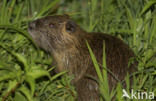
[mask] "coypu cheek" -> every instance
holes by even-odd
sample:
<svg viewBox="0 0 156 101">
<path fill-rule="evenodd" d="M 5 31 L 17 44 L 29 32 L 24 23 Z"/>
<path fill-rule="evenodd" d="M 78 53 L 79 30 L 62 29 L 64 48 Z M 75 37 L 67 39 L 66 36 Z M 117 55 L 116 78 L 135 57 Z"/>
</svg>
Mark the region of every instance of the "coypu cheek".
<svg viewBox="0 0 156 101">
<path fill-rule="evenodd" d="M 52 48 L 51 46 L 50 39 L 49 41 L 50 37 L 48 37 L 48 34 L 47 33 L 43 33 L 39 32 L 37 33 L 39 37 L 36 38 L 36 41 L 38 42 L 36 42 L 38 45 L 40 47 L 45 50 L 45 51 L 50 52 Z"/>
</svg>

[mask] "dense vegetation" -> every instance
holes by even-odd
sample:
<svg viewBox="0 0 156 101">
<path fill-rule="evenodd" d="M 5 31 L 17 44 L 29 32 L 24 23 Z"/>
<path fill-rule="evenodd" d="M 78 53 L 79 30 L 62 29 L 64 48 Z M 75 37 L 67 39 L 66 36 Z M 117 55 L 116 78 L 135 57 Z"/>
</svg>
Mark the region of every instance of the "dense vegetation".
<svg viewBox="0 0 156 101">
<path fill-rule="evenodd" d="M 92 31 L 99 32 L 108 33 L 120 38 L 130 46 L 133 50 L 137 56 L 138 64 L 138 69 L 137 76 L 134 76 L 134 83 L 132 87 L 135 91 L 140 90 L 138 91 L 154 92 L 156 97 L 156 4 L 156 0 L 1 0 L 0 3 L 0 101 L 74 101 L 76 94 L 74 87 L 69 83 L 73 77 L 66 76 L 66 71 L 52 76 L 49 75 L 49 71 L 53 71 L 55 67 L 47 68 L 50 67 L 53 60 L 47 53 L 35 46 L 33 41 L 29 35 L 27 31 L 27 25 L 29 21 L 45 16 L 49 15 L 58 14 L 63 14 L 65 13 L 71 16 L 81 27 L 90 32 Z M 101 76 L 100 93 L 101 91 L 101 100 L 109 101 L 114 95 L 118 101 L 125 101 L 122 97 L 122 87 L 120 82 L 118 86 L 111 91 L 109 91 L 107 83 L 108 81 L 104 78 L 107 74 L 106 71 L 98 72 Z M 127 92 L 129 88 L 129 80 L 127 76 L 126 80 L 127 88 Z M 90 52 L 92 56 L 94 63 L 96 63 L 95 58 L 90 48 Z M 95 67 L 96 68 L 100 67 L 97 64 Z M 103 66 L 106 67 L 105 61 Z"/>
</svg>

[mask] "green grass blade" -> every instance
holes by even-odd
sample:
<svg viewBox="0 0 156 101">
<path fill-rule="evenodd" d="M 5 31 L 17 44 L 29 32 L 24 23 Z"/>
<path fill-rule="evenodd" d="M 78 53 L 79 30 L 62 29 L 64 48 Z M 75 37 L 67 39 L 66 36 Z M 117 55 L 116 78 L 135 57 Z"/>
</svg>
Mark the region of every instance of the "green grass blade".
<svg viewBox="0 0 156 101">
<path fill-rule="evenodd" d="M 103 58 L 102 62 L 103 60 L 102 65 L 103 67 L 102 71 L 103 75 L 103 80 L 104 80 L 101 85 L 102 86 L 103 86 L 103 89 L 99 89 L 102 90 L 103 93 L 102 93 L 106 101 L 111 101 L 110 95 L 109 92 L 108 80 L 107 76 L 107 72 L 106 59 L 105 45 L 105 41 L 103 41 Z M 104 83 L 106 85 L 103 85 Z"/>
<path fill-rule="evenodd" d="M 156 0 L 149 0 L 142 10 L 140 14 L 140 15 L 144 15 L 142 14 L 145 13 L 152 5 L 156 4 Z"/>
<path fill-rule="evenodd" d="M 97 61 L 95 56 L 87 41 L 86 42 L 90 55 L 95 68 L 100 81 L 103 81 L 103 78 L 101 73 L 100 68 Z"/>
<path fill-rule="evenodd" d="M 38 13 L 36 17 L 40 17 L 41 16 L 51 8 L 57 4 L 60 0 L 55 0 L 48 5 L 49 6 L 45 5 L 41 11 L 41 12 Z"/>
<path fill-rule="evenodd" d="M 20 33 L 18 34 L 21 34 L 27 38 L 29 39 L 27 40 L 30 40 L 37 49 L 38 49 L 38 48 L 35 43 L 32 39 L 28 33 L 27 31 L 26 33 L 26 31 L 13 26 L 14 25 L 0 25 L 0 29 L 12 29 L 18 32 Z"/>
</svg>

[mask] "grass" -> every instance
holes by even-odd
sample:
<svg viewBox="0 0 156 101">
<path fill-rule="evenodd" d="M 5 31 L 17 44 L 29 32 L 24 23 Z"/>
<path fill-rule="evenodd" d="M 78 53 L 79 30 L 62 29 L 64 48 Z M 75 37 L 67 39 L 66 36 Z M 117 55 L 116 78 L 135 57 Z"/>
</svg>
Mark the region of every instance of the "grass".
<svg viewBox="0 0 156 101">
<path fill-rule="evenodd" d="M 40 100 L 49 101 L 74 101 L 76 94 L 74 87 L 70 83 L 72 77 L 67 76 L 66 72 L 62 72 L 55 75 L 51 77 L 48 72 L 47 68 L 50 67 L 53 60 L 49 55 L 42 50 L 38 49 L 29 35 L 27 31 L 27 23 L 30 21 L 44 16 L 56 14 L 68 14 L 83 28 L 87 31 L 92 32 L 92 31 L 99 32 L 108 33 L 113 35 L 119 38 L 129 45 L 133 50 L 137 56 L 138 64 L 138 75 L 136 78 L 134 75 L 134 83 L 132 87 L 136 91 L 138 90 L 150 92 L 154 92 L 156 97 L 156 4 L 156 0 L 78 0 L 80 1 L 72 0 L 45 0 L 47 1 L 39 0 L 1 0 L 0 3 L 0 101 L 36 101 Z M 105 100 L 110 101 L 112 97 L 116 94 L 115 98 L 119 101 L 126 100 L 121 98 L 122 94 L 122 90 L 121 83 L 117 84 L 119 85 L 111 91 L 108 89 L 107 73 L 104 68 L 103 71 L 98 70 L 99 66 L 97 64 L 98 62 L 95 57 L 88 45 L 89 50 L 96 68 L 99 77 L 100 83 L 101 101 Z M 127 75 L 126 79 L 127 88 L 125 89 L 129 92 L 129 75 Z M 103 62 L 103 67 L 106 68 L 105 57 L 105 52 L 104 51 Z M 106 87 L 102 84 L 107 84 Z"/>
</svg>

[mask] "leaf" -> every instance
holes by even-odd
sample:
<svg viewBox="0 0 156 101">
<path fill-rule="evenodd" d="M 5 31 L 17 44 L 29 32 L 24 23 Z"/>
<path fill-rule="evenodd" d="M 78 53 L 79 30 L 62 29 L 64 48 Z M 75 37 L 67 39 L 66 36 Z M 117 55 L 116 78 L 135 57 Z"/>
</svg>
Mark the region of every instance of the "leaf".
<svg viewBox="0 0 156 101">
<path fill-rule="evenodd" d="M 141 15 L 147 11 L 150 7 L 156 3 L 156 0 L 149 0 L 148 2 L 144 7 L 140 14 Z"/>
<path fill-rule="evenodd" d="M 3 0 L 2 7 L 0 10 L 1 14 L 0 18 L 1 17 L 0 21 L 1 19 L 0 23 L 3 23 L 1 24 L 5 23 L 5 19 L 6 15 L 5 17 L 6 13 L 6 8 L 7 0 Z"/>
<path fill-rule="evenodd" d="M 15 91 L 18 84 L 19 83 L 15 80 L 11 81 L 13 80 L 9 80 L 9 82 L 5 91 L 1 90 L 3 91 L 3 94 L 2 94 L 4 98 L 5 98 L 11 93 Z"/>
<path fill-rule="evenodd" d="M 66 71 L 58 73 L 50 78 L 50 82 L 49 80 L 46 84 L 44 84 L 40 92 L 41 95 L 49 84 L 50 83 L 57 78 L 63 75 L 64 74 L 68 72 Z"/>
<path fill-rule="evenodd" d="M 1 92 L 4 85 L 4 82 L 0 82 L 0 90 Z M 1 100 L 0 99 L 0 101 L 1 101 Z"/>
<path fill-rule="evenodd" d="M 133 18 L 132 14 L 130 10 L 127 6 L 125 6 L 128 19 L 128 21 L 130 25 L 130 29 L 133 30 L 134 28 L 133 29 L 135 22 Z"/>
<path fill-rule="evenodd" d="M 9 19 L 11 19 L 11 17 L 13 10 L 16 0 L 12 0 L 11 3 L 10 7 L 7 7 L 10 9 L 8 13 L 8 18 L 7 16 L 9 22 Z"/>
<path fill-rule="evenodd" d="M 105 52 L 105 41 L 103 42 L 103 58 L 102 58 L 103 60 L 102 60 L 102 66 L 103 66 L 102 73 L 103 73 L 103 80 L 105 80 L 102 82 L 101 86 L 103 86 L 103 89 L 102 90 L 104 90 L 102 92 L 104 92 L 102 93 L 106 101 L 111 101 L 110 95 L 109 95 L 109 86 L 108 86 L 107 70 L 106 70 L 107 69 L 107 66 L 106 66 L 106 52 Z M 103 85 L 104 83 L 105 85 Z M 104 94 L 103 93 L 104 93 Z"/>
<path fill-rule="evenodd" d="M 14 55 L 15 57 L 16 55 L 17 60 L 23 64 L 24 65 L 24 69 L 27 73 L 29 67 L 27 63 L 27 62 L 26 58 L 22 55 L 17 53 L 13 53 Z"/>
<path fill-rule="evenodd" d="M 99 80 L 103 82 L 102 74 L 101 73 L 100 68 L 97 61 L 95 56 L 89 45 L 87 41 L 86 42 L 87 46 L 91 57 L 93 63 L 97 73 Z"/>
<path fill-rule="evenodd" d="M 21 15 L 23 8 L 23 3 L 19 5 L 16 17 L 15 18 L 14 23 L 19 23 L 17 22 L 21 19 L 19 19 Z"/>
<path fill-rule="evenodd" d="M 156 32 L 156 13 L 152 20 L 153 30 L 151 31 L 151 35 L 149 41 L 151 44 L 154 39 L 154 36 Z"/>
<path fill-rule="evenodd" d="M 0 29 L 12 29 L 18 32 L 20 33 L 18 34 L 22 34 L 24 36 L 33 43 L 34 46 L 38 49 L 38 48 L 35 43 L 32 39 L 28 33 L 29 32 L 25 32 L 27 31 L 21 29 L 14 26 L 13 27 L 13 23 L 12 25 L 0 25 Z"/>
<path fill-rule="evenodd" d="M 11 66 L 11 65 L 4 63 L 4 61 L 2 62 L 1 60 L 0 69 L 0 70 L 13 71 L 14 71 Z"/>
<path fill-rule="evenodd" d="M 138 89 L 141 89 L 147 80 L 148 79 L 148 75 L 146 73 L 145 75 L 140 82 Z"/>
<path fill-rule="evenodd" d="M 43 69 L 38 70 L 34 69 L 36 70 L 29 71 L 27 74 L 27 76 L 31 76 L 32 78 L 37 79 L 41 77 L 46 76 L 50 78 L 49 72 L 48 71 Z"/>
<path fill-rule="evenodd" d="M 24 97 L 21 93 L 17 92 L 16 91 L 15 96 L 13 101 L 27 101 L 25 97 L 25 95 Z"/>
<path fill-rule="evenodd" d="M 16 87 L 17 83 L 17 81 L 15 80 L 11 81 L 10 79 L 9 81 L 9 85 L 7 91 L 8 92 L 12 90 L 12 89 Z"/>
<path fill-rule="evenodd" d="M 28 100 L 29 101 L 33 101 L 30 91 L 26 86 L 21 86 L 19 89 L 20 92 L 25 95 Z"/>
<path fill-rule="evenodd" d="M 31 96 L 35 95 L 34 94 L 35 88 L 36 82 L 35 84 L 35 79 L 31 76 L 27 75 L 25 81 L 29 84 L 31 91 Z"/>
<path fill-rule="evenodd" d="M 117 101 L 124 101 L 122 97 L 123 93 L 122 92 L 121 84 L 119 82 L 117 85 L 117 96 L 116 94 Z"/>
<path fill-rule="evenodd" d="M 156 69 L 152 74 L 156 76 Z"/>
<path fill-rule="evenodd" d="M 16 78 L 16 74 L 12 72 L 8 72 L 4 74 L 7 74 L 5 75 L 1 75 L 0 77 L 0 81 L 11 79 L 12 79 Z M 5 71 L 0 71 L 0 72 L 4 72 Z"/>
<path fill-rule="evenodd" d="M 23 63 L 24 69 L 27 73 L 28 69 L 28 66 L 27 61 L 23 55 L 16 53 L 12 51 L 11 51 L 4 46 L 5 45 L 0 44 L 0 48 L 1 47 L 13 56 L 17 59 L 17 61 L 21 63 L 22 65 Z"/>
<path fill-rule="evenodd" d="M 42 15 L 55 5 L 61 0 L 55 0 L 49 4 L 48 3 L 48 7 L 46 4 L 44 8 L 43 6 L 43 9 L 39 12 L 41 13 L 38 13 L 36 17 L 40 17 Z"/>
</svg>

